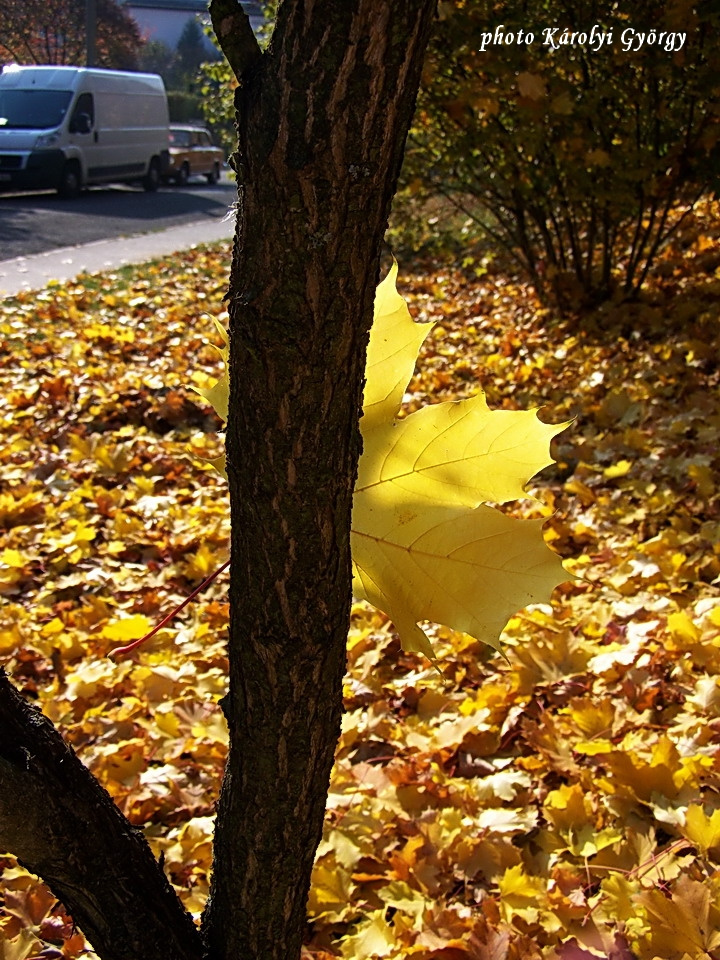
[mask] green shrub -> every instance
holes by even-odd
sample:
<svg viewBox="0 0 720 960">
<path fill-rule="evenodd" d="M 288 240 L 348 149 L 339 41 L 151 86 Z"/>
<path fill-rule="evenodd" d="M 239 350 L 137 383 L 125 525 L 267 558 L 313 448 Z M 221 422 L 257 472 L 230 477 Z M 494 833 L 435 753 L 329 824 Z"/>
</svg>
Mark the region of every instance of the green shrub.
<svg viewBox="0 0 720 960">
<path fill-rule="evenodd" d="M 176 90 L 167 90 L 170 123 L 182 123 L 195 122 L 203 116 L 202 105 L 202 98 L 198 95 Z"/>
<path fill-rule="evenodd" d="M 603 301 L 617 291 L 629 297 L 638 292 L 660 247 L 678 225 L 677 204 L 692 204 L 717 178 L 720 131 L 720 7 L 712 0 L 702 3 L 673 0 L 621 0 L 602 4 L 589 0 L 544 0 L 529 5 L 525 0 L 455 0 L 440 4 L 441 18 L 429 53 L 403 172 L 405 203 L 441 195 L 519 264 L 542 297 L 564 306 Z"/>
<path fill-rule="evenodd" d="M 237 137 L 235 125 L 234 91 L 237 86 L 237 82 L 225 57 L 218 60 L 201 64 L 197 76 L 201 114 L 212 130 L 217 140 L 225 151 L 227 156 L 231 156 L 237 146 Z"/>
</svg>

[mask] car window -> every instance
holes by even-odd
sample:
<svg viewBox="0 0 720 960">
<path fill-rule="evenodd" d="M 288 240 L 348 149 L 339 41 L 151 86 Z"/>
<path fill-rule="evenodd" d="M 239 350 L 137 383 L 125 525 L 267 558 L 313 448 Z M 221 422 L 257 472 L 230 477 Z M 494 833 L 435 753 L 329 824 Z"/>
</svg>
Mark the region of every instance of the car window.
<svg viewBox="0 0 720 960">
<path fill-rule="evenodd" d="M 169 137 L 171 145 L 177 147 L 189 147 L 191 144 L 191 136 L 190 131 L 180 130 L 175 130 L 171 129 Z"/>
<path fill-rule="evenodd" d="M 80 94 L 77 101 L 71 118 L 71 122 L 76 121 L 79 116 L 84 113 L 88 116 L 91 124 L 94 124 L 94 103 L 93 96 L 90 92 L 85 92 Z"/>
<path fill-rule="evenodd" d="M 58 127 L 65 116 L 72 97 L 72 91 L 37 89 L 0 89 L 0 126 L 6 129 L 48 129 Z"/>
</svg>

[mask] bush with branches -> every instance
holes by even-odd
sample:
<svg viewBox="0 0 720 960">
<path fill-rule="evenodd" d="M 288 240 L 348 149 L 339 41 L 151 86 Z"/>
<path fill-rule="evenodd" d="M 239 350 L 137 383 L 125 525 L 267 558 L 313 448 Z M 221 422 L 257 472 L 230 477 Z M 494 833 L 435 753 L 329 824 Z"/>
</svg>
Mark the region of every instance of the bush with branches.
<svg viewBox="0 0 720 960">
<path fill-rule="evenodd" d="M 717 177 L 720 132 L 720 47 L 717 43 L 720 9 L 716 3 L 681 0 L 619 0 L 601 4 L 591 0 L 546 0 L 530 5 L 524 0 L 454 0 L 441 4 L 441 17 L 432 43 L 404 167 L 404 198 L 415 203 L 442 196 L 516 262 L 544 300 L 566 307 L 599 302 L 617 293 L 630 297 L 638 293 L 660 248 L 678 226 L 678 206 L 689 208 Z"/>
</svg>

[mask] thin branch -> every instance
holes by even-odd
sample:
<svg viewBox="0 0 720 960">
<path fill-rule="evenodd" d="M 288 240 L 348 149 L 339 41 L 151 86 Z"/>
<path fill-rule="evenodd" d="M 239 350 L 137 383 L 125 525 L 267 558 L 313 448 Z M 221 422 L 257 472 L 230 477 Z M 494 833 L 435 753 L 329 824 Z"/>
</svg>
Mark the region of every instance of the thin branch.
<svg viewBox="0 0 720 960">
<path fill-rule="evenodd" d="M 150 639 L 171 621 L 178 614 L 201 592 L 215 580 L 230 564 L 229 558 L 211 574 L 178 605 L 157 624 L 150 632 L 126 645 L 116 648 L 108 653 L 108 657 L 115 660 L 136 649 Z"/>
<path fill-rule="evenodd" d="M 214 31 L 221 48 L 239 82 L 251 67 L 259 61 L 262 56 L 262 52 L 245 13 L 238 0 L 210 0 L 209 11 Z"/>
</svg>

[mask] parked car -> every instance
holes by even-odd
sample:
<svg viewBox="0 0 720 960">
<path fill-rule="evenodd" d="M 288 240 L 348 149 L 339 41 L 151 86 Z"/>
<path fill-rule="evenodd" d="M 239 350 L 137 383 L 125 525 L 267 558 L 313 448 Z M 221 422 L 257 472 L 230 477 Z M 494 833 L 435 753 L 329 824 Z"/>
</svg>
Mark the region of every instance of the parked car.
<svg viewBox="0 0 720 960">
<path fill-rule="evenodd" d="M 209 183 L 213 184 L 218 181 L 224 159 L 223 151 L 214 145 L 209 131 L 203 127 L 190 125 L 171 125 L 169 139 L 170 165 L 167 177 L 179 185 L 185 185 L 191 176 L 204 175 Z"/>
</svg>

